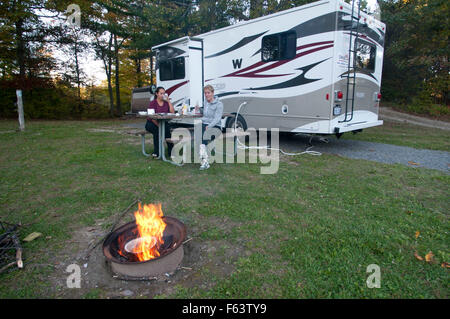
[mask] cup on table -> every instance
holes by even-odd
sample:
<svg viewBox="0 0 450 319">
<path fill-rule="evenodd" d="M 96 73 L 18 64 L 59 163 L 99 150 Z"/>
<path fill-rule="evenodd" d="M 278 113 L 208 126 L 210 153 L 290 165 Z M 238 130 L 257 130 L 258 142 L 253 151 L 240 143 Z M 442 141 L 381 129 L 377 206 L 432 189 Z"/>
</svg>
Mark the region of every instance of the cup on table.
<svg viewBox="0 0 450 319">
<path fill-rule="evenodd" d="M 147 114 L 150 115 L 155 114 L 155 109 L 147 109 Z"/>
</svg>

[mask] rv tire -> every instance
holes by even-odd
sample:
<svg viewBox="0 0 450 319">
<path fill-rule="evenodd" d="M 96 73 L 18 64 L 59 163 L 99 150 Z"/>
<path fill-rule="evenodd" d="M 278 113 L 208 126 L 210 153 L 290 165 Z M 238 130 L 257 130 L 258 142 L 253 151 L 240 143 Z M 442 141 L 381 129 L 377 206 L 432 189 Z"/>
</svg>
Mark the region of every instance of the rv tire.
<svg viewBox="0 0 450 319">
<path fill-rule="evenodd" d="M 246 132 L 247 128 L 247 124 L 244 118 L 239 114 L 237 118 L 236 124 L 237 128 L 239 128 Z M 232 117 L 228 117 L 226 123 L 225 128 L 233 128 L 235 124 L 236 113 L 232 113 L 233 115 Z"/>
</svg>

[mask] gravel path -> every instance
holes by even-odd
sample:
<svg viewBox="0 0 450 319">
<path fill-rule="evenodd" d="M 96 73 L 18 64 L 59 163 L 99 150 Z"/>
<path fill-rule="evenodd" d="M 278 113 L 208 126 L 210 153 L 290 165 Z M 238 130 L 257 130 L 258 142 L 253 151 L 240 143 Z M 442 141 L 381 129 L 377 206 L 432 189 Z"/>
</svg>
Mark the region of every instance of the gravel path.
<svg viewBox="0 0 450 319">
<path fill-rule="evenodd" d="M 386 120 L 417 125 L 426 127 L 437 128 L 445 130 L 450 130 L 450 123 L 444 121 L 434 120 L 426 118 L 398 112 L 389 107 L 380 107 L 379 116 L 381 120 Z"/>
<path fill-rule="evenodd" d="M 332 136 L 328 138 L 328 143 L 323 142 L 318 137 L 314 137 L 312 141 L 313 146 L 312 151 L 317 151 L 323 153 L 334 154 L 350 158 L 361 159 L 390 164 L 396 163 L 406 165 L 410 167 L 418 168 L 422 167 L 439 170 L 449 174 L 450 172 L 450 152 L 441 151 L 418 149 L 402 146 L 354 140 L 338 139 Z M 289 136 L 284 134 L 280 136 L 280 147 L 283 151 L 290 152 L 302 152 L 308 145 L 309 137 L 302 135 Z"/>
</svg>

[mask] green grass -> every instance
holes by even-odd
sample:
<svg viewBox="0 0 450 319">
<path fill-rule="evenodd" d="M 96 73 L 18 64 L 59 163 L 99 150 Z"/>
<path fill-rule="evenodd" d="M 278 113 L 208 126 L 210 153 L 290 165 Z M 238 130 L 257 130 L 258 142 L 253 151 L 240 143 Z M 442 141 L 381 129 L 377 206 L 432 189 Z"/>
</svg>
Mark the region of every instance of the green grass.
<svg viewBox="0 0 450 319">
<path fill-rule="evenodd" d="M 383 125 L 367 129 L 358 134 L 346 133 L 341 138 L 348 139 L 352 139 L 373 142 L 391 144 L 411 147 L 419 149 L 425 149 L 450 151 L 450 131 L 438 129 L 417 126 L 409 124 L 384 121 Z"/>
<path fill-rule="evenodd" d="M 33 231 L 43 232 L 43 237 L 24 245 L 25 268 L 0 274 L 0 298 L 60 297 L 47 278 L 56 274 L 50 264 L 68 248 L 64 244 L 73 237 L 76 230 L 104 219 L 106 229 L 113 223 L 115 215 L 137 197 L 146 203 L 161 202 L 166 215 L 177 217 L 185 222 L 189 236 L 201 245 L 218 249 L 202 252 L 203 260 L 188 275 L 203 284 L 192 284 L 189 279 L 176 281 L 173 289 L 153 296 L 160 298 L 448 298 L 449 271 L 441 266 L 441 262 L 450 262 L 448 210 L 449 176 L 438 171 L 349 159 L 330 155 L 283 157 L 276 175 L 259 175 L 261 164 L 213 164 L 208 171 L 198 171 L 198 164 L 188 164 L 181 168 L 142 156 L 138 139 L 122 134 L 92 131 L 98 128 L 121 128 L 123 121 L 67 122 L 28 121 L 25 133 L 14 132 L 16 122 L 2 121 L 0 125 L 0 216 L 3 221 L 33 223 L 19 230 L 21 239 Z M 441 130 L 428 130 L 423 138 L 424 130 L 393 125 L 367 131 L 374 141 L 392 143 L 405 141 L 411 146 L 448 150 L 448 138 L 441 138 Z M 366 267 L 375 263 L 381 268 L 381 289 L 368 289 Z M 82 293 L 79 297 L 96 298 L 107 295 L 109 287 L 99 287 Z M 431 250 L 435 256 L 431 264 L 414 258 L 415 251 L 423 257 Z M 420 236 L 415 239 L 415 231 L 420 231 Z"/>
</svg>

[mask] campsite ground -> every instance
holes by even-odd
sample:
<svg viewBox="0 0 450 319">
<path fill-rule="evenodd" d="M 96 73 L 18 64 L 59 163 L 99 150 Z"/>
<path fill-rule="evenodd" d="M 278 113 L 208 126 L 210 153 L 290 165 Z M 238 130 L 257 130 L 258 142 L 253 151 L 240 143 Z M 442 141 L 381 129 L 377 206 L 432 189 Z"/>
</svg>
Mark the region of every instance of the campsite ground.
<svg viewBox="0 0 450 319">
<path fill-rule="evenodd" d="M 127 134 L 123 120 L 82 122 L 68 121 L 28 121 L 25 133 L 15 133 L 16 121 L 0 121 L 0 186 L 1 220 L 26 225 L 20 228 L 20 239 L 33 232 L 41 232 L 42 236 L 28 243 L 23 243 L 25 268 L 21 270 L 13 268 L 0 275 L 0 298 L 192 298 L 448 298 L 448 263 L 450 259 L 448 244 L 449 175 L 442 171 L 352 159 L 334 155 L 282 157 L 278 173 L 271 175 L 260 175 L 260 168 L 263 164 L 214 164 L 208 171 L 198 171 L 198 164 L 188 164 L 181 168 L 141 156 L 139 138 Z M 128 282 L 114 279 L 106 268 L 101 250 L 96 249 L 88 261 L 82 259 L 90 247 L 107 233 L 119 214 L 137 197 L 145 203 L 161 202 L 165 215 L 176 217 L 186 224 L 190 241 L 185 244 L 185 255 L 180 270 L 161 279 L 145 282 Z M 370 129 L 349 138 L 448 151 L 450 132 L 431 128 L 425 129 L 406 124 L 387 123 L 381 128 Z M 75 263 L 82 267 L 81 289 L 67 288 L 67 266 Z M 371 289 L 366 286 L 367 268 L 371 264 L 379 265 L 381 272 L 381 289 Z M 131 212 L 120 223 L 133 220 Z"/>
</svg>

